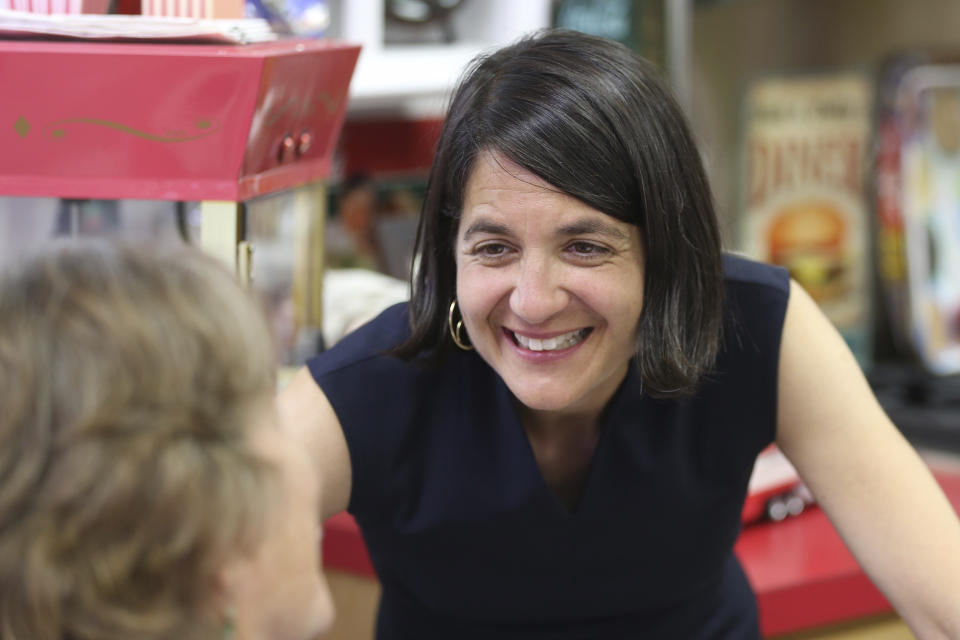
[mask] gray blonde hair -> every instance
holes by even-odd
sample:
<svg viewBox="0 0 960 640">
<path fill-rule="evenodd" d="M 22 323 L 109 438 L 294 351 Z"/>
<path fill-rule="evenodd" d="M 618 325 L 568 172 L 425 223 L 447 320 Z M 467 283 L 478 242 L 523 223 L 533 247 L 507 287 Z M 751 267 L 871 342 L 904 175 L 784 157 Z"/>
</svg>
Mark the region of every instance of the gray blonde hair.
<svg viewBox="0 0 960 640">
<path fill-rule="evenodd" d="M 274 390 L 275 359 L 262 315 L 227 270 L 205 255 L 182 247 L 158 249 L 87 240 L 58 245 L 0 278 L 0 635 L 6 640 L 101 640 L 127 638 L 216 638 L 220 622 L 210 608 L 219 570 L 231 556 L 257 542 L 274 471 L 249 449 L 248 432 Z"/>
</svg>

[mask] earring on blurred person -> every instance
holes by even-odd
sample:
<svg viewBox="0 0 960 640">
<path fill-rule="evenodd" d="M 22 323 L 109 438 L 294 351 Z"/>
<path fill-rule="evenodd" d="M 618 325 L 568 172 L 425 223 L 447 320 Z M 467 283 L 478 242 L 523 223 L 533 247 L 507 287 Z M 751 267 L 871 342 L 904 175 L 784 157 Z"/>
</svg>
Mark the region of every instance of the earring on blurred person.
<svg viewBox="0 0 960 640">
<path fill-rule="evenodd" d="M 224 617 L 222 625 L 222 634 L 221 636 L 222 640 L 235 640 L 236 634 L 235 613 L 232 607 L 224 613 Z"/>
<path fill-rule="evenodd" d="M 458 319 L 455 326 L 454 323 L 454 316 L 456 308 L 456 300 L 454 299 L 449 307 L 448 320 L 448 324 L 451 336 L 456 346 L 465 351 L 472 350 L 474 347 L 463 340 L 460 335 L 463 328 L 463 324 L 462 319 Z"/>
</svg>

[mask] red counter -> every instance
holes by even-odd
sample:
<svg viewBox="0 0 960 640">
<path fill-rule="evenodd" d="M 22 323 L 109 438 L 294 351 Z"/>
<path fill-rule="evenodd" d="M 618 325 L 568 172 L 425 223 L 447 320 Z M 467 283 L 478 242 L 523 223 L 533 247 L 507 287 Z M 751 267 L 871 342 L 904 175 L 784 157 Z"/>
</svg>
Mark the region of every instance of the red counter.
<svg viewBox="0 0 960 640">
<path fill-rule="evenodd" d="M 892 608 L 862 571 L 822 511 L 814 508 L 793 519 L 778 523 L 766 523 L 749 527 L 742 533 L 736 547 L 736 551 L 757 594 L 764 635 L 774 635 L 848 621 L 890 612 Z M 960 473 L 934 473 L 955 510 L 960 511 Z"/>
</svg>

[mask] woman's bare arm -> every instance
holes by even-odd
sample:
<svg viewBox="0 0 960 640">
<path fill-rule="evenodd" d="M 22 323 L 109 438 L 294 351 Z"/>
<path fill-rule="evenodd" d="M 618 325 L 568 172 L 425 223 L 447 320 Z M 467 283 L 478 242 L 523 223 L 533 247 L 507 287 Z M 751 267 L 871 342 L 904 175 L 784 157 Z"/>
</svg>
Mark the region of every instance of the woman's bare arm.
<svg viewBox="0 0 960 640">
<path fill-rule="evenodd" d="M 321 516 L 323 520 L 346 509 L 350 499 L 352 470 L 346 441 L 339 421 L 330 403 L 306 367 L 302 367 L 291 381 L 277 396 L 277 405 L 281 423 L 288 432 L 306 447 L 319 472 L 320 482 L 320 500 Z"/>
<path fill-rule="evenodd" d="M 919 638 L 960 638 L 960 526 L 951 506 L 923 462 L 884 413 L 844 341 L 806 293 L 793 282 L 783 332 L 779 370 L 778 445 L 796 467 L 865 571 L 883 592 Z"/>
</svg>

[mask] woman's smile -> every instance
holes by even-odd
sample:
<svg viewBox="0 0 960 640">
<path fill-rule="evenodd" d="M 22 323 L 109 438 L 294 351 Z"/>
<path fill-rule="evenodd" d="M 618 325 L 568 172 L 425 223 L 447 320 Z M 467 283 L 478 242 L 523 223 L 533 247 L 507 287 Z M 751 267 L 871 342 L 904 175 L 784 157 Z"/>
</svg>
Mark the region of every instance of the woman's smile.
<svg viewBox="0 0 960 640">
<path fill-rule="evenodd" d="M 503 329 L 517 346 L 525 350 L 536 352 L 567 352 L 584 341 L 591 331 L 588 327 L 551 336 L 531 336 L 507 329 Z"/>
<path fill-rule="evenodd" d="M 516 356 L 529 363 L 540 364 L 553 363 L 572 356 L 584 344 L 592 330 L 588 328 L 575 330 L 554 335 L 541 333 L 536 337 L 504 328 L 503 332 L 506 338 L 513 346 Z"/>
<path fill-rule="evenodd" d="M 636 330 L 643 304 L 643 253 L 639 228 L 606 215 L 555 189 L 528 171 L 501 157 L 485 153 L 478 157 L 466 189 L 457 242 L 457 301 L 468 336 L 480 356 L 499 374 L 516 398 L 529 409 L 556 412 L 599 411 L 618 387 L 636 347 Z"/>
</svg>

